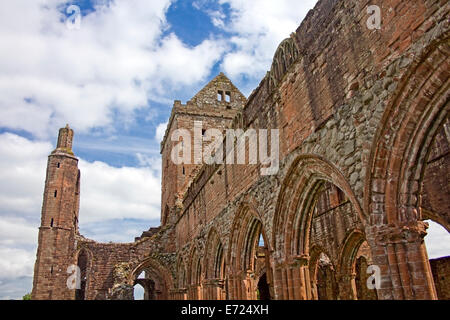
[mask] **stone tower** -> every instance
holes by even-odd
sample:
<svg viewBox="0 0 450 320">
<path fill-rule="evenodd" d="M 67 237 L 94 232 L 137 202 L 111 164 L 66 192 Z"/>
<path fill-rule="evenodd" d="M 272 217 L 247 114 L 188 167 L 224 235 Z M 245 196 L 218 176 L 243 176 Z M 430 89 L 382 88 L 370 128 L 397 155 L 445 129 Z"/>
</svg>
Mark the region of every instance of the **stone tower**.
<svg viewBox="0 0 450 320">
<path fill-rule="evenodd" d="M 49 155 L 44 193 L 40 227 L 39 232 L 37 256 L 35 265 L 32 298 L 38 300 L 73 299 L 75 295 L 75 290 L 68 290 L 67 281 L 70 276 L 67 272 L 69 266 L 74 263 L 75 241 L 75 236 L 78 232 L 78 222 L 80 187 L 80 172 L 78 168 L 78 160 L 72 151 L 73 131 L 68 125 L 60 130 L 56 149 Z"/>
<path fill-rule="evenodd" d="M 181 200 L 184 192 L 196 174 L 196 170 L 203 166 L 193 162 L 191 164 L 175 165 L 171 159 L 171 153 L 174 146 L 178 141 L 173 142 L 171 138 L 174 131 L 178 129 L 187 129 L 191 134 L 192 139 L 191 144 L 193 147 L 194 131 L 194 121 L 201 121 L 202 125 L 202 133 L 211 128 L 222 130 L 229 128 L 237 114 L 241 112 L 247 100 L 244 96 L 223 73 L 221 73 L 211 81 L 190 100 L 184 105 L 179 101 L 175 101 L 166 131 L 165 136 L 161 144 L 162 166 L 162 183 L 161 224 L 163 226 L 177 218 L 176 215 L 170 214 L 176 210 L 177 200 Z M 195 149 L 192 147 L 192 154 Z"/>
</svg>

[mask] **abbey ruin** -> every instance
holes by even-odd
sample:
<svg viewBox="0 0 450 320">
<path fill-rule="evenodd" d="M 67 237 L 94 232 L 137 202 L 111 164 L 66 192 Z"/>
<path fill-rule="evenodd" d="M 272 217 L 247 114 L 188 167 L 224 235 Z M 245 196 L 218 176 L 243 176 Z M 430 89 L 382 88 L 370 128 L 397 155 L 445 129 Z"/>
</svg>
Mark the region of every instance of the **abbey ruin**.
<svg viewBox="0 0 450 320">
<path fill-rule="evenodd" d="M 320 299 L 450 299 L 450 258 L 429 261 L 424 239 L 427 234 L 427 220 L 434 220 L 450 232 L 450 123 L 449 119 L 450 75 L 450 3 L 444 0 L 320 0 L 294 33 L 278 46 L 270 70 L 247 100 L 224 74 L 219 74 L 187 103 L 175 101 L 165 137 L 161 144 L 162 174 L 161 226 L 146 231 L 131 244 L 96 243 L 80 235 L 78 225 L 81 176 L 76 155 L 72 152 L 73 130 L 67 127 L 60 130 L 57 147 L 49 156 L 32 295 L 33 299 L 133 299 L 133 287 L 138 284 L 145 288 L 145 299 L 209 300 L 248 299 L 314 300 Z M 194 121 L 202 121 L 204 129 L 279 129 L 279 171 L 274 175 L 261 175 L 263 164 L 174 164 L 170 156 L 176 142 L 171 139 L 174 130 L 185 129 L 194 134 Z M 368 5 L 378 5 L 382 13 L 381 29 L 367 27 Z M 80 285 L 74 289 L 68 286 L 68 268 L 73 265 L 80 267 Z M 372 290 L 366 285 L 372 265 L 380 271 L 380 285 Z"/>
</svg>

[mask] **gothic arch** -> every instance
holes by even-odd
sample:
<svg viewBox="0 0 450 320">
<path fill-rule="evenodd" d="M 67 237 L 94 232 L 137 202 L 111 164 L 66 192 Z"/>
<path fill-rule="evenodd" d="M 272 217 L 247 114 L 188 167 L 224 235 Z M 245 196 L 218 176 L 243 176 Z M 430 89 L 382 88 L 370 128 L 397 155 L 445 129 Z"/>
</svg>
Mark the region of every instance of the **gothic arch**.
<svg viewBox="0 0 450 320">
<path fill-rule="evenodd" d="M 226 264 L 225 259 L 224 248 L 219 236 L 215 228 L 211 228 L 208 236 L 206 245 L 204 267 L 205 265 L 205 275 L 206 279 L 223 279 L 225 271 L 224 268 Z"/>
<path fill-rule="evenodd" d="M 255 276 L 256 266 L 255 257 L 258 257 L 258 241 L 261 234 L 265 243 L 268 244 L 266 232 L 261 218 L 257 211 L 247 202 L 241 204 L 235 216 L 230 236 L 229 244 L 228 260 L 230 264 L 229 268 L 231 277 L 231 295 L 233 299 L 256 299 L 256 289 Z M 269 255 L 270 249 L 266 248 L 265 255 L 266 263 L 268 266 L 270 260 Z M 267 276 L 270 277 L 270 271 Z"/>
<path fill-rule="evenodd" d="M 315 245 L 310 249 L 310 258 L 309 269 L 311 278 L 312 294 L 312 298 L 316 300 L 336 300 L 338 296 L 337 272 L 338 266 L 330 259 L 330 255 L 327 250 L 319 246 Z M 329 258 L 328 265 L 323 267 L 320 265 L 321 259 L 324 255 L 328 260 Z M 323 294 L 320 289 L 319 286 L 329 287 L 331 288 L 324 288 L 327 293 Z"/>
<path fill-rule="evenodd" d="M 204 270 L 202 260 L 201 258 L 202 256 L 201 252 L 196 243 L 191 247 L 191 251 L 189 255 L 188 270 L 188 295 L 189 299 L 194 300 L 203 300 L 202 291 L 202 284 L 204 277 Z"/>
<path fill-rule="evenodd" d="M 203 264 L 205 269 L 205 278 L 203 292 L 204 299 L 213 300 L 222 300 L 226 299 L 227 276 L 225 271 L 226 265 L 225 252 L 224 247 L 218 233 L 214 227 L 212 227 L 209 232 L 206 243 L 204 260 Z"/>
<path fill-rule="evenodd" d="M 283 182 L 278 199 L 274 219 L 274 224 L 273 247 L 278 254 L 277 258 L 282 262 L 289 263 L 293 258 L 305 255 L 309 255 L 309 235 L 312 212 L 315 202 L 316 195 L 324 182 L 329 182 L 337 187 L 344 192 L 354 209 L 361 223 L 365 225 L 366 218 L 348 182 L 341 172 L 333 165 L 319 156 L 313 155 L 300 155 L 293 162 Z"/>
<path fill-rule="evenodd" d="M 420 203 L 421 181 L 424 173 L 426 157 L 436 134 L 449 114 L 450 83 L 449 78 L 449 58 L 450 52 L 448 37 L 443 40 L 432 43 L 420 58 L 416 58 L 409 70 L 403 77 L 393 98 L 386 108 L 374 139 L 369 164 L 371 168 L 370 175 L 366 185 L 365 208 L 370 213 L 373 224 L 403 224 L 420 219 Z"/>
<path fill-rule="evenodd" d="M 135 284 L 138 276 L 145 270 L 147 277 L 153 281 L 157 286 L 158 292 L 154 299 L 163 300 L 167 300 L 169 297 L 169 290 L 174 287 L 173 278 L 171 272 L 159 262 L 152 258 L 147 258 L 140 262 L 130 273 L 128 280 L 131 285 Z"/>
<path fill-rule="evenodd" d="M 355 266 L 358 253 L 361 246 L 366 240 L 365 236 L 363 232 L 359 230 L 355 230 L 347 236 L 339 256 L 339 263 L 337 271 L 338 275 L 339 282 L 341 285 L 342 289 L 340 293 L 342 298 L 347 299 L 357 299 L 355 280 Z"/>
<path fill-rule="evenodd" d="M 303 154 L 294 158 L 284 179 L 279 194 L 274 218 L 273 247 L 277 255 L 275 258 L 276 264 L 274 273 L 275 294 L 278 299 L 318 299 L 318 294 L 315 287 L 316 267 L 319 256 L 314 256 L 315 252 L 311 252 L 312 248 L 320 247 L 312 221 L 320 222 L 321 216 L 328 220 L 329 212 L 337 212 L 339 220 L 344 218 L 341 213 L 343 208 L 352 218 L 352 222 L 345 228 L 330 227 L 330 233 L 340 232 L 339 241 L 344 241 L 342 232 L 348 229 L 357 228 L 364 228 L 366 221 L 366 217 L 347 180 L 337 167 L 318 155 Z M 331 188 L 336 191 L 337 206 L 328 203 L 325 212 L 319 212 L 319 201 Z M 338 264 L 337 256 L 339 251 L 334 250 L 333 254 L 327 253 L 328 258 L 334 259 L 334 266 Z M 339 200 L 339 194 L 343 196 L 344 201 Z M 333 274 L 337 268 L 333 267 Z M 316 243 L 311 241 L 312 236 Z M 326 252 L 324 247 L 321 252 Z M 337 242 L 334 247 L 339 246 Z"/>
<path fill-rule="evenodd" d="M 185 262 L 181 256 L 180 255 L 177 261 L 177 288 L 181 289 L 185 289 L 187 286 L 187 274 Z"/>
<path fill-rule="evenodd" d="M 371 245 L 378 254 L 374 254 L 375 263 L 381 267 L 385 285 L 380 291 L 382 299 L 436 299 L 436 294 L 423 238 L 425 237 L 427 225 L 422 222 L 421 198 L 426 161 L 435 137 L 449 116 L 450 106 L 449 102 L 450 96 L 449 60 L 450 50 L 448 31 L 428 44 L 421 55 L 415 57 L 413 62 L 400 81 L 397 89 L 385 110 L 374 139 L 369 160 L 370 174 L 365 185 L 365 207 L 370 215 L 370 228 L 367 234 Z M 410 270 L 423 274 L 425 279 L 418 279 Z"/>
<path fill-rule="evenodd" d="M 80 287 L 76 289 L 75 298 L 77 300 L 84 300 L 88 297 L 89 291 L 89 284 L 92 265 L 93 258 L 93 254 L 88 248 L 82 248 L 75 254 L 77 266 L 80 268 Z"/>
</svg>

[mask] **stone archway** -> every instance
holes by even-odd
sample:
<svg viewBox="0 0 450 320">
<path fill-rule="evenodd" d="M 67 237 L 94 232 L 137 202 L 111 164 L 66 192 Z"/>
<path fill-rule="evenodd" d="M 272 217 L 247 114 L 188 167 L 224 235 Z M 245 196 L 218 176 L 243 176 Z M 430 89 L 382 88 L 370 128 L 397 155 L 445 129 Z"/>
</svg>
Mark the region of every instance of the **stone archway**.
<svg viewBox="0 0 450 320">
<path fill-rule="evenodd" d="M 359 203 L 345 178 L 336 167 L 320 157 L 313 155 L 301 155 L 295 159 L 284 180 L 278 200 L 274 223 L 274 247 L 277 253 L 277 267 L 275 271 L 275 293 L 277 299 L 318 299 L 318 293 L 316 289 L 317 277 L 317 265 L 321 253 L 327 253 L 328 265 L 333 266 L 333 274 L 340 270 L 340 255 L 339 248 L 343 247 L 348 234 L 365 228 L 365 219 Z M 348 299 L 348 288 L 339 288 L 341 292 L 330 297 Z M 319 247 L 324 248 L 319 253 L 311 250 Z M 350 285 L 350 280 L 345 280 L 346 287 Z M 335 273 L 334 277 L 343 276 Z"/>
<path fill-rule="evenodd" d="M 228 256 L 230 275 L 230 298 L 241 300 L 257 300 L 258 279 L 256 276 L 257 266 L 265 266 L 267 275 L 267 281 L 270 287 L 272 282 L 270 260 L 270 250 L 267 246 L 263 247 L 258 246 L 261 235 L 264 239 L 264 243 L 267 244 L 267 236 L 260 218 L 255 209 L 246 204 L 242 204 L 235 217 L 230 237 L 230 247 Z"/>
<path fill-rule="evenodd" d="M 92 252 L 84 248 L 80 250 L 76 256 L 77 262 L 78 269 L 79 267 L 80 276 L 79 280 L 80 280 L 79 286 L 75 289 L 75 300 L 84 300 L 88 297 L 89 277 L 90 273 L 92 264 Z"/>
<path fill-rule="evenodd" d="M 366 231 L 373 253 L 374 261 L 381 269 L 381 278 L 383 285 L 379 291 L 381 299 L 436 299 L 436 294 L 424 242 L 427 226 L 423 221 L 422 202 L 424 173 L 427 166 L 427 159 L 436 136 L 448 117 L 450 107 L 449 100 L 450 96 L 449 59 L 450 48 L 448 35 L 446 38 L 432 42 L 423 50 L 423 54 L 417 57 L 401 80 L 396 92 L 386 108 L 372 146 L 369 164 L 371 171 L 366 185 L 365 200 L 365 207 L 370 216 L 370 226 Z"/>
<path fill-rule="evenodd" d="M 173 281 L 172 276 L 166 268 L 157 261 L 151 258 L 147 258 L 131 271 L 128 281 L 133 287 L 137 284 L 141 285 L 144 289 L 145 292 L 144 297 L 145 300 L 169 300 L 169 290 L 173 288 Z M 142 278 L 138 278 L 143 272 L 145 276 Z"/>
<path fill-rule="evenodd" d="M 224 248 L 219 236 L 215 228 L 211 228 L 207 239 L 204 262 L 205 270 L 205 279 L 203 284 L 204 290 L 203 296 L 205 300 L 226 300 L 226 294 L 225 290 L 227 280 L 225 274 L 226 263 L 225 260 Z"/>
<path fill-rule="evenodd" d="M 188 300 L 203 300 L 203 292 L 202 288 L 203 280 L 203 269 L 201 255 L 198 248 L 195 246 L 193 246 L 192 251 L 190 255 L 189 262 L 188 281 L 189 285 L 188 292 Z"/>
</svg>

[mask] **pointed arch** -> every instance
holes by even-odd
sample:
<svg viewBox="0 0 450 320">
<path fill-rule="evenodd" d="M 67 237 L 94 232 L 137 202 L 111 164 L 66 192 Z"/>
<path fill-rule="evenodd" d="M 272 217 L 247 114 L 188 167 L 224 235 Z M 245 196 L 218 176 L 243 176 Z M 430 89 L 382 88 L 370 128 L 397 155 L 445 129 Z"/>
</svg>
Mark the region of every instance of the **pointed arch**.
<svg viewBox="0 0 450 320">
<path fill-rule="evenodd" d="M 225 271 L 224 268 L 226 263 L 225 260 L 224 248 L 221 240 L 220 239 L 219 235 L 214 227 L 212 227 L 209 232 L 207 239 L 206 245 L 204 267 L 205 265 L 205 275 L 206 279 L 223 279 Z"/>
<path fill-rule="evenodd" d="M 260 216 L 253 206 L 246 202 L 242 202 L 237 211 L 234 220 L 230 234 L 229 243 L 228 261 L 230 265 L 229 267 L 232 280 L 232 284 L 231 295 L 233 299 L 257 299 L 257 283 L 255 277 L 256 267 L 256 263 L 262 263 L 266 265 L 269 285 L 272 281 L 272 277 L 270 263 L 270 248 L 266 246 L 261 254 L 258 243 L 261 234 L 266 245 L 268 242 L 267 233 Z"/>
<path fill-rule="evenodd" d="M 152 283 L 155 292 L 147 293 L 153 297 L 153 299 L 160 300 L 169 300 L 169 290 L 174 287 L 173 277 L 171 273 L 162 263 L 150 257 L 143 260 L 137 264 L 130 273 L 128 281 L 129 281 L 129 284 L 134 285 L 137 283 L 139 275 L 145 270 L 147 282 Z"/>
<path fill-rule="evenodd" d="M 345 195 L 349 200 L 358 218 L 364 226 L 366 223 L 366 217 L 363 212 L 360 204 L 353 192 L 350 185 L 342 173 L 336 167 L 318 155 L 299 155 L 293 162 L 283 182 L 278 198 L 274 219 L 274 224 L 273 247 L 278 253 L 278 259 L 287 263 L 292 262 L 292 259 L 304 255 L 309 256 L 309 244 L 310 228 L 313 215 L 313 210 L 317 200 L 317 196 L 326 181 L 338 187 Z"/>
<path fill-rule="evenodd" d="M 378 254 L 373 254 L 374 262 L 382 268 L 382 278 L 385 285 L 379 291 L 381 299 L 437 299 L 436 293 L 424 241 L 427 225 L 423 221 L 422 205 L 423 183 L 428 158 L 435 138 L 449 117 L 450 109 L 450 41 L 449 32 L 441 25 L 437 25 L 423 44 L 422 52 L 414 56 L 407 70 L 400 80 L 396 90 L 386 107 L 374 138 L 368 163 L 370 170 L 365 186 L 364 206 L 370 215 L 371 229 L 366 230 L 369 241 Z M 423 274 L 420 279 L 415 275 L 419 273 Z"/>
<path fill-rule="evenodd" d="M 89 292 L 90 282 L 89 284 L 92 265 L 93 257 L 93 253 L 88 248 L 82 248 L 78 250 L 75 256 L 76 258 L 76 262 L 80 272 L 80 279 L 79 287 L 76 288 L 75 297 L 76 300 L 84 300 L 88 298 Z"/>
</svg>

